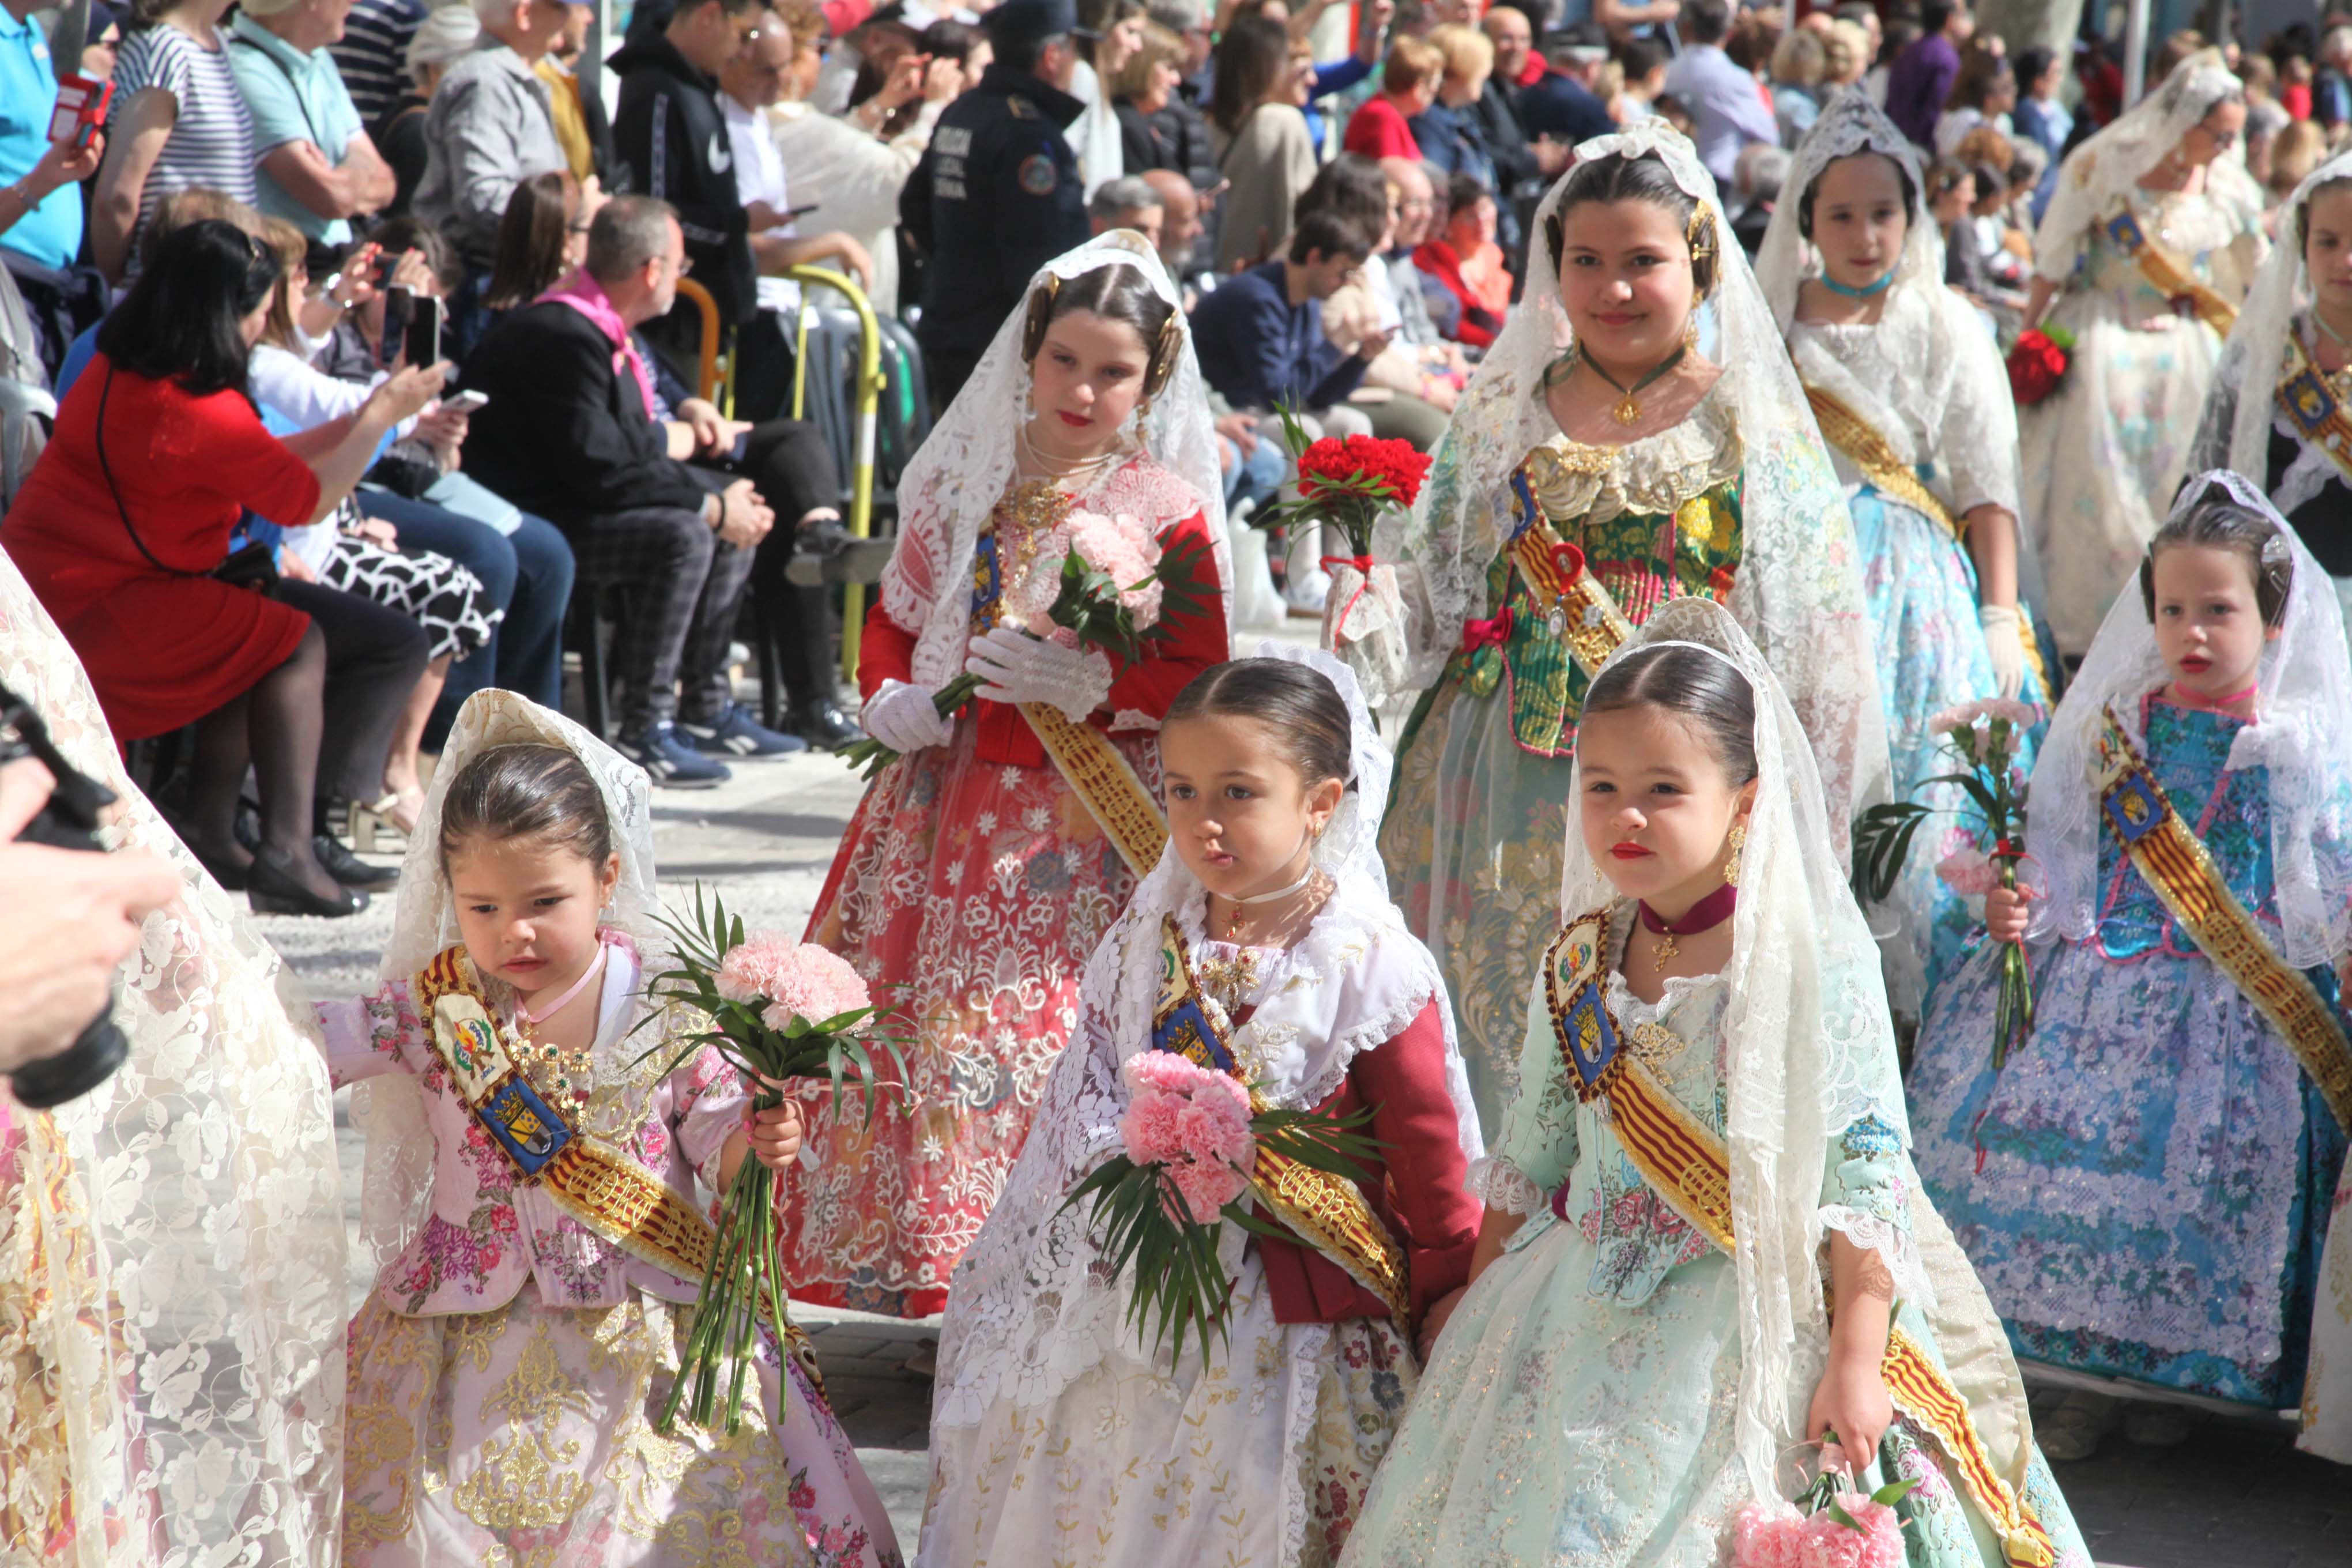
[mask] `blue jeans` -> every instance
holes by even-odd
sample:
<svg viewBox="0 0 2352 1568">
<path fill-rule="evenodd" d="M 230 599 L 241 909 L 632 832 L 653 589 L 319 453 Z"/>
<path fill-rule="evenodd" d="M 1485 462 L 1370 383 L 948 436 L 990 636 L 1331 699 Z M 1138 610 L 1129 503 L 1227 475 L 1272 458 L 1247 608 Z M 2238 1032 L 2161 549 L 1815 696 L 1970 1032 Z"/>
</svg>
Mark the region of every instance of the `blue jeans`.
<svg viewBox="0 0 2352 1568">
<path fill-rule="evenodd" d="M 468 567 L 481 580 L 492 604 L 506 611 L 489 643 L 450 668 L 443 693 L 425 731 L 426 750 L 437 749 L 464 700 L 478 689 L 494 686 L 517 692 L 550 709 L 560 710 L 562 699 L 562 633 L 575 572 L 572 547 L 551 523 L 526 512 L 512 536 L 441 507 L 370 488 L 355 495 L 362 513 L 395 525 L 401 545 L 442 553 Z"/>
</svg>

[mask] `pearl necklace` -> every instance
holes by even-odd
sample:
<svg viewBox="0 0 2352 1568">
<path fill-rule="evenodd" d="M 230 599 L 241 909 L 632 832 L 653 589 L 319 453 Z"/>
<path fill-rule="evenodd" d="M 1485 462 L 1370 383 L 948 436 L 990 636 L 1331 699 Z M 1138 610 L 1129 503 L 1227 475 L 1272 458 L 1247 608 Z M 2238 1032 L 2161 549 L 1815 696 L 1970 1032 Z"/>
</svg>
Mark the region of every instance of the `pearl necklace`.
<svg viewBox="0 0 2352 1568">
<path fill-rule="evenodd" d="M 1015 437 L 1022 470 L 1070 486 L 1075 493 L 1082 494 L 1092 489 L 1096 482 L 1128 455 L 1125 443 L 1115 441 L 1108 450 L 1092 457 L 1076 459 L 1059 457 L 1042 448 L 1032 435 L 1029 420 L 1016 426 Z"/>
</svg>

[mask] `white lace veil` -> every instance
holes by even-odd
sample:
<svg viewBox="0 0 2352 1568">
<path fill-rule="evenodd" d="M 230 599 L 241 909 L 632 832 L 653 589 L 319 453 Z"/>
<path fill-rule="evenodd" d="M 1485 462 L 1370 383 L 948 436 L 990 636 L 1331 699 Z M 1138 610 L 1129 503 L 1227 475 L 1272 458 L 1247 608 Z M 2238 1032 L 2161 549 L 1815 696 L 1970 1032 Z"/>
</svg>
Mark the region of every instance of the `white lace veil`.
<svg viewBox="0 0 2352 1568">
<path fill-rule="evenodd" d="M 2295 314 L 2311 303 L 2312 291 L 2299 232 L 2310 199 L 2321 186 L 2352 180 L 2352 150 L 2322 163 L 2300 183 L 2278 214 L 2277 238 L 2235 320 L 2209 398 L 2192 466 L 2231 468 L 2261 483 L 2266 482 L 2271 432 L 2280 415 L 2275 404 L 2274 385 L 2286 366 Z M 2291 475 L 2284 478 L 2274 499 L 2282 511 L 2291 511 L 2318 490 L 2312 485 L 2305 494 Z M 2323 452 L 2309 452 L 2317 479 L 2339 472 Z"/>
<path fill-rule="evenodd" d="M 2270 519 L 2291 553 L 2294 575 L 2280 635 L 2264 651 L 2258 668 L 2257 721 L 2239 732 L 2229 759 L 2230 769 L 2265 766 L 2283 957 L 2296 968 L 2331 963 L 2352 944 L 2352 664 L 2341 610 L 2331 581 L 2254 483 L 2225 469 L 2190 477 L 2172 509 L 2178 519 L 2218 485 L 2237 503 Z M 2097 861 L 2105 830 L 2096 788 L 2102 710 L 2110 706 L 2136 744 L 2144 744 L 2140 700 L 2169 681 L 2136 579 L 2125 582 L 2055 715 L 2034 770 L 2028 798 L 2029 847 L 2043 867 L 2048 891 L 2034 906 L 2033 933 L 2080 941 L 2093 935 L 2102 896 Z"/>
<path fill-rule="evenodd" d="M 1033 373 L 1022 352 L 1029 298 L 1049 277 L 1066 280 L 1107 266 L 1126 265 L 1140 272 L 1174 311 L 1182 340 L 1177 364 L 1146 415 L 1130 418 L 1121 435 L 1187 483 L 1207 521 L 1229 626 L 1234 576 L 1224 514 L 1219 449 L 1181 298 L 1153 247 L 1136 232 L 1114 229 L 1057 258 L 1036 273 L 961 391 L 908 464 L 899 487 L 909 523 L 880 585 L 883 602 L 903 626 L 919 626 L 911 670 L 916 684 L 936 689 L 962 672 L 970 625 L 970 597 L 965 589 L 981 526 L 1016 473 L 1015 437 L 1029 399 Z M 1177 520 L 1144 519 L 1156 525 Z"/>
<path fill-rule="evenodd" d="M 1206 894 L 1171 844 L 1087 962 L 1079 1031 L 1055 1065 L 1032 1137 L 980 1237 L 958 1268 L 940 1352 L 934 1420 L 951 1426 L 972 1426 L 999 1399 L 1042 1405 L 1108 1354 L 1141 1355 L 1124 1318 L 1126 1292 L 1097 1254 L 1081 1208 L 1059 1212 L 1069 1189 L 1120 1146 L 1118 1122 L 1128 1103 L 1117 1069 L 1125 1058 L 1148 1046 L 1150 1012 L 1159 990 L 1160 923 L 1168 914 L 1197 926 Z M 1330 678 L 1349 708 L 1354 785 L 1313 851 L 1336 888 L 1298 947 L 1297 971 L 1315 983 L 1264 1000 L 1251 1024 L 1268 1058 L 1260 1084 L 1275 1105 L 1308 1109 L 1336 1090 L 1355 1054 L 1394 1037 L 1444 992 L 1443 978 L 1391 900 L 1376 842 L 1392 765 L 1351 671 L 1329 654 L 1266 640 L 1255 656 L 1307 665 Z M 1476 1113 L 1455 1042 L 1450 1008 L 1440 1005 L 1447 1047 L 1447 1080 L 1466 1159 L 1484 1154 Z M 1228 1226 L 1226 1264 L 1239 1263 L 1241 1234 Z"/>
<path fill-rule="evenodd" d="M 1746 456 L 1742 484 L 1742 555 L 1729 602 L 1792 695 L 1828 778 L 1832 811 L 1843 821 L 1859 805 L 1886 798 L 1889 772 L 1885 726 L 1851 521 L 1807 401 L 1781 342 L 1778 325 L 1723 212 L 1715 185 L 1686 139 L 1657 119 L 1578 145 L 1578 164 L 1613 155 L 1658 157 L 1679 187 L 1715 219 L 1717 279 L 1700 314 L 1713 327 L 1711 356 L 1726 367 L 1716 396 L 1727 395 Z M 1554 267 L 1531 265 L 1523 296 L 1456 406 L 1422 498 L 1411 518 L 1384 522 L 1377 554 L 1419 567 L 1432 620 L 1406 679 L 1414 688 L 1433 686 L 1454 650 L 1465 619 L 1484 611 L 1486 571 L 1504 543 L 1505 515 L 1496 499 L 1529 450 L 1560 434 L 1543 398 L 1542 374 L 1573 341 Z M 1530 227 L 1536 258 L 1545 257 L 1541 234 L 1576 173 L 1573 165 L 1548 192 Z M 1841 834 L 1836 849 L 1843 863 L 1849 847 Z"/>
<path fill-rule="evenodd" d="M 1824 1236 L 1820 1206 L 1830 1139 L 1864 1116 L 1874 1116 L 1910 1142 L 1877 949 L 1833 853 L 1846 828 L 1828 816 L 1822 782 L 1802 725 L 1764 657 L 1733 617 L 1709 600 L 1689 597 L 1664 605 L 1610 660 L 1657 645 L 1696 646 L 1737 668 L 1755 693 L 1759 790 L 1743 848 L 1732 957 L 1721 973 L 1732 1000 L 1722 1026 L 1742 1350 L 1735 1442 L 1757 1498 L 1773 1497 L 1775 1456 L 1797 1438 L 1824 1363 L 1829 1327 L 1816 1258 Z M 1565 845 L 1561 909 L 1572 918 L 1618 897 L 1586 848 L 1572 813 Z"/>
<path fill-rule="evenodd" d="M 307 1029 L 310 1009 L 242 909 L 211 881 L 129 777 L 80 663 L 12 563 L 0 552 L 0 680 L 40 711 L 64 756 L 122 800 L 110 842 L 168 858 L 184 883 L 179 900 L 147 920 L 141 946 L 121 970 L 113 1016 L 131 1046 L 122 1069 L 93 1093 L 44 1115 L 0 1100 L 0 1368 L 11 1385 L 0 1406 L 0 1492 L 37 1525 L 69 1499 L 78 1527 L 69 1538 L 33 1546 L 41 1560 L 72 1568 L 145 1568 L 157 1563 L 236 1563 L 257 1568 L 305 1568 L 334 1557 L 342 1481 L 346 1249 L 331 1100 L 324 1060 Z"/>
<path fill-rule="evenodd" d="M 2224 100 L 2243 98 L 2243 83 L 2227 68 L 2220 48 L 2208 47 L 2182 60 L 2158 87 L 2064 158 L 2052 200 L 2035 237 L 2035 253 L 2042 262 L 2070 266 L 2084 232 L 2133 194 L 2140 179 L 2164 162 L 2186 134 Z M 2208 190 L 2252 213 L 2263 205 L 2263 193 L 2244 167 L 2242 141 L 2208 165 Z"/>
<path fill-rule="evenodd" d="M 651 918 L 661 910 L 656 886 L 648 781 L 643 770 L 570 720 L 509 691 L 488 688 L 467 700 L 451 731 L 403 861 L 393 932 L 378 973 L 384 982 L 408 981 L 443 950 L 461 942 L 453 899 L 439 852 L 440 826 L 446 792 L 470 761 L 490 748 L 512 742 L 556 746 L 580 756 L 598 785 L 622 867 L 607 923 L 649 947 L 660 934 Z M 434 1149 L 421 1084 L 406 1074 L 387 1074 L 353 1086 L 352 1118 L 367 1137 L 361 1240 L 368 1267 L 378 1271 L 396 1256 L 421 1223 L 431 1185 Z M 608 1081 L 621 1079 L 646 1041 L 624 1039 L 599 1048 L 594 1071 Z"/>
</svg>

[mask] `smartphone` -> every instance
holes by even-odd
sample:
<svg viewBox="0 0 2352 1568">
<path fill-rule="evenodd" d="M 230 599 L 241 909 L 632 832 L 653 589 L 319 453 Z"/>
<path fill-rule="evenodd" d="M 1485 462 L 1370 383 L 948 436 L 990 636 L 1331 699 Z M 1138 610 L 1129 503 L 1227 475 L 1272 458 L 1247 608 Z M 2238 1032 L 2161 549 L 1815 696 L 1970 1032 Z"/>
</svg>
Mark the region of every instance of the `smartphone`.
<svg viewBox="0 0 2352 1568">
<path fill-rule="evenodd" d="M 387 369 L 399 361 L 408 331 L 415 315 L 416 298 L 406 288 L 394 287 L 385 290 L 383 296 L 383 321 L 377 352 L 378 363 Z"/>
<path fill-rule="evenodd" d="M 85 148 L 106 122 L 113 88 L 111 81 L 94 81 L 71 73 L 58 78 L 58 96 L 52 113 L 48 135 L 52 142 Z"/>
<path fill-rule="evenodd" d="M 469 390 L 457 393 L 442 400 L 442 410 L 468 415 L 485 406 L 489 400 L 487 394 L 475 390 Z"/>
<path fill-rule="evenodd" d="M 748 456 L 749 431 L 738 434 L 730 450 L 729 460 L 733 463 L 740 464 L 745 461 Z"/>
<path fill-rule="evenodd" d="M 412 315 L 404 335 L 405 358 L 412 368 L 427 367 L 440 363 L 444 311 L 442 300 L 433 296 L 414 296 Z"/>
</svg>

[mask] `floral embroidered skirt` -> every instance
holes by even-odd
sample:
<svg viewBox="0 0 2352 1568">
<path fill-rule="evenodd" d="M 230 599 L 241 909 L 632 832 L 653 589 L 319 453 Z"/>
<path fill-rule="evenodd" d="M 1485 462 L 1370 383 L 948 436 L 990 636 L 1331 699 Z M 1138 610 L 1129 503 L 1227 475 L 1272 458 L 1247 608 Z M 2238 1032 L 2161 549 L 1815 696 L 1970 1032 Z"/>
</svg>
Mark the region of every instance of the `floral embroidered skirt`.
<svg viewBox="0 0 2352 1568">
<path fill-rule="evenodd" d="M 1247 1563 L 1265 1568 L 1328 1568 L 1337 1563 L 1418 1377 L 1412 1352 L 1390 1322 L 1359 1318 L 1331 1324 L 1278 1324 L 1253 1253 L 1238 1272 L 1228 1338 L 1203 1364 L 1194 1350 L 1172 1372 L 1164 1355 L 1146 1362 L 1129 1335 L 1047 1403 L 1027 1406 L 1001 1396 L 972 1426 L 933 1426 L 931 1476 L 918 1568 L 1045 1563 L 1074 1568 L 1180 1568 Z"/>
<path fill-rule="evenodd" d="M 979 1234 L 1024 1143 L 1051 1069 L 1076 1024 L 1085 963 L 1136 885 L 1124 859 L 1056 769 L 989 763 L 975 756 L 975 721 L 966 714 L 948 746 L 927 748 L 890 766 L 867 790 L 840 847 L 807 937 L 845 956 L 875 989 L 876 1002 L 896 1008 L 912 1095 L 880 1093 L 869 1125 L 862 1098 L 811 1090 L 810 1165 L 785 1187 L 783 1257 L 795 1298 L 910 1318 L 940 1311 L 954 1264 Z M 1158 795 L 1158 750 L 1147 735 L 1112 737 L 1140 780 Z"/>
<path fill-rule="evenodd" d="M 888 1520 L 847 1438 L 800 1369 L 765 1342 L 738 1434 L 703 1430 L 682 1419 L 667 1436 L 654 1426 L 669 1393 L 692 1311 L 647 1294 L 606 1309 L 550 1308 L 530 1280 L 509 1305 L 484 1313 L 403 1317 L 373 1294 L 351 1326 L 345 1441 L 344 1562 L 351 1568 L 416 1568 L 440 1563 L 497 1564 L 503 1568 L 898 1568 L 901 1561 Z"/>
</svg>

